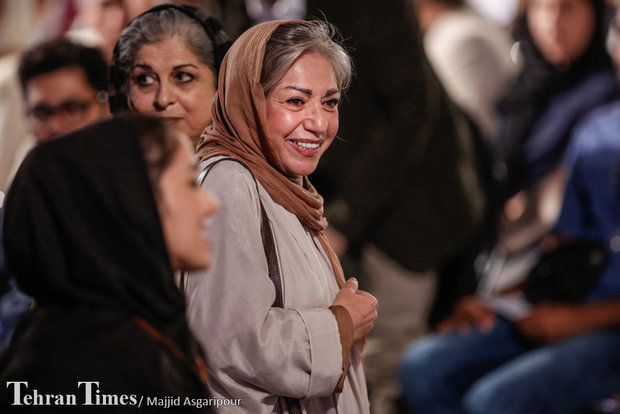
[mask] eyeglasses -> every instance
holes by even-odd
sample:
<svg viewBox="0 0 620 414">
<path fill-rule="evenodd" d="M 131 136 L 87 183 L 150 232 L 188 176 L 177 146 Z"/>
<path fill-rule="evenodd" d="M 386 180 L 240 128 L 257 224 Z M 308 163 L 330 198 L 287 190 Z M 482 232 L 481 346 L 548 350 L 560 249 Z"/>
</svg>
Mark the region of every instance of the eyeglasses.
<svg viewBox="0 0 620 414">
<path fill-rule="evenodd" d="M 70 124 L 82 121 L 86 115 L 87 112 L 94 103 L 95 102 L 89 101 L 67 100 L 55 106 L 40 104 L 28 110 L 27 115 L 35 124 L 38 127 L 42 126 L 49 122 L 52 117 L 57 116 L 66 124 Z"/>
</svg>

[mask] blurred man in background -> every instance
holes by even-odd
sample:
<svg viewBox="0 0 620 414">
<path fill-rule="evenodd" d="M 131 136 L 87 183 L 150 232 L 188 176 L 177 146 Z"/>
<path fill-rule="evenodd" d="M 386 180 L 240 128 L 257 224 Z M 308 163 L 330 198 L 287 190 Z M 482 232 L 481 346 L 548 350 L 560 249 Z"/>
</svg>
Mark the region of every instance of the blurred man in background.
<svg viewBox="0 0 620 414">
<path fill-rule="evenodd" d="M 40 45 L 26 52 L 22 58 L 19 69 L 19 76 L 26 107 L 26 111 L 30 126 L 38 143 L 58 135 L 78 129 L 109 116 L 107 101 L 107 67 L 100 52 L 96 49 L 78 45 L 64 39 L 57 39 Z"/>
<path fill-rule="evenodd" d="M 18 74 L 23 94 L 28 123 L 36 142 L 43 142 L 64 133 L 68 133 L 109 117 L 107 101 L 107 67 L 101 53 L 96 49 L 75 44 L 65 39 L 56 39 L 31 48 L 21 58 Z M 0 321 L 0 352 L 7 346 L 17 319 L 29 305 L 31 299 L 18 291 L 15 283 L 5 271 L 0 251 Z M 30 140 L 25 140 L 17 153 L 11 177 L 17 169 L 23 157 L 33 144 Z"/>
</svg>

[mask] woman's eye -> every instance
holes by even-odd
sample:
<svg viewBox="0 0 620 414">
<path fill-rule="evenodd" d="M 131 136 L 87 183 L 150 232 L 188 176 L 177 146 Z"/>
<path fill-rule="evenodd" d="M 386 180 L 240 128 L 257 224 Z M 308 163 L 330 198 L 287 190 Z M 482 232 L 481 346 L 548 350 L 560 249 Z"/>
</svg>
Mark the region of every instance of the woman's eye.
<svg viewBox="0 0 620 414">
<path fill-rule="evenodd" d="M 154 77 L 152 75 L 145 73 L 141 73 L 143 74 L 139 74 L 134 77 L 135 81 L 135 83 L 139 85 L 140 86 L 147 86 L 152 85 L 155 81 Z"/>
<path fill-rule="evenodd" d="M 300 106 L 304 104 L 304 103 L 303 99 L 299 98 L 289 98 L 286 102 L 294 106 Z"/>
<path fill-rule="evenodd" d="M 337 108 L 339 103 L 339 99 L 333 98 L 335 99 L 330 99 L 324 102 L 324 106 L 325 105 L 329 108 L 335 109 Z"/>
<path fill-rule="evenodd" d="M 179 72 L 175 74 L 175 76 L 176 80 L 182 83 L 187 83 L 193 81 L 195 78 L 196 77 L 191 74 L 186 72 Z"/>
</svg>

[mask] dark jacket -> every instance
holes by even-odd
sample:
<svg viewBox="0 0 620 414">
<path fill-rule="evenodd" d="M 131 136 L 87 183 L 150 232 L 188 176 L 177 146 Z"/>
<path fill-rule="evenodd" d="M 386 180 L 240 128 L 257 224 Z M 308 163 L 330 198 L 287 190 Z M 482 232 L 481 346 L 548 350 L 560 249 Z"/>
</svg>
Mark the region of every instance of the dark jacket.
<svg viewBox="0 0 620 414">
<path fill-rule="evenodd" d="M 310 13 L 320 16 L 319 10 L 340 29 L 354 60 L 356 75 L 341 107 L 339 137 L 323 156 L 312 181 L 326 198 L 327 217 L 331 224 L 348 238 L 354 250 L 367 243 L 374 244 L 402 266 L 413 271 L 423 271 L 433 267 L 447 254 L 470 238 L 483 220 L 487 206 L 487 190 L 484 175 L 486 158 L 478 131 L 448 98 L 424 57 L 419 30 L 411 4 L 405 1 L 392 1 L 385 3 L 374 1 L 340 2 L 316 0 L 308 2 Z"/>
</svg>

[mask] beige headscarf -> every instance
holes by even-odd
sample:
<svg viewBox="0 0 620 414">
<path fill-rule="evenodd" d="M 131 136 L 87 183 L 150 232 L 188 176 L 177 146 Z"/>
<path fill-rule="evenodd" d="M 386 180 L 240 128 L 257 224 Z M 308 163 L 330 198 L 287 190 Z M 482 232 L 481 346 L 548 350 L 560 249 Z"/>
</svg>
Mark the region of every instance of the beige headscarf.
<svg viewBox="0 0 620 414">
<path fill-rule="evenodd" d="M 272 34 L 279 26 L 290 21 L 273 21 L 260 24 L 249 29 L 236 40 L 224 58 L 220 71 L 218 91 L 212 106 L 212 116 L 213 122 L 203 133 L 197 150 L 201 161 L 216 156 L 229 156 L 244 162 L 274 201 L 296 216 L 302 224 L 315 231 L 320 242 L 329 258 L 340 288 L 344 283 L 344 276 L 339 260 L 324 234 L 328 222 L 323 215 L 323 199 L 304 175 L 300 184 L 298 178 L 287 176 L 280 160 L 269 154 L 265 138 L 269 134 L 266 119 L 266 98 L 260 82 L 263 61 L 266 45 Z"/>
</svg>

